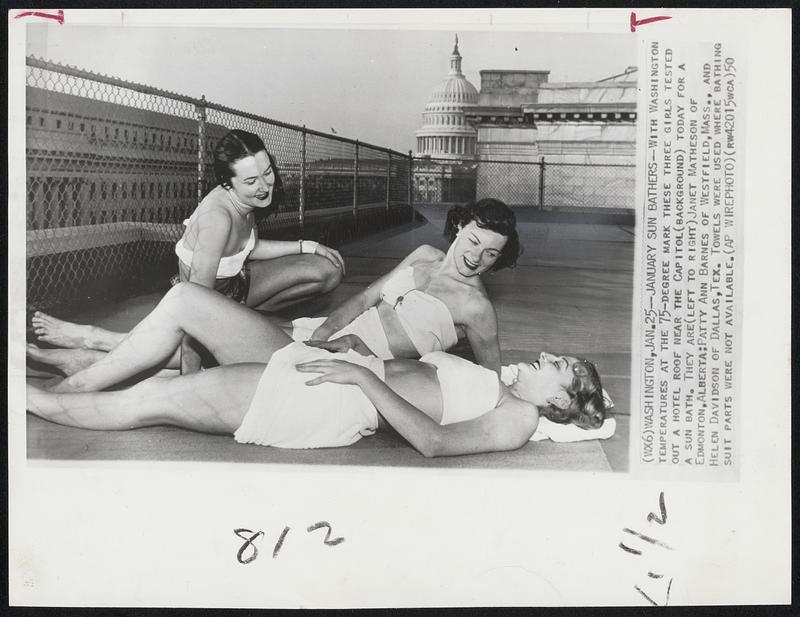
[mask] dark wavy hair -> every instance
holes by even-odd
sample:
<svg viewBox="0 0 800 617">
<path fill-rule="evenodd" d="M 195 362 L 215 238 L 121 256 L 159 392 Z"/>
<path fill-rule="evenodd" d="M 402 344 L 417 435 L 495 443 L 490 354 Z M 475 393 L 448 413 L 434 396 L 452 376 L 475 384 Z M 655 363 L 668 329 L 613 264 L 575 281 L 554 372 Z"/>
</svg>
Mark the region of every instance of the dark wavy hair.
<svg viewBox="0 0 800 617">
<path fill-rule="evenodd" d="M 502 201 L 492 198 L 486 198 L 470 203 L 465 206 L 455 206 L 448 211 L 444 230 L 444 234 L 452 244 L 460 228 L 473 221 L 481 228 L 488 229 L 507 237 L 507 241 L 497 260 L 489 270 L 494 271 L 515 267 L 522 250 L 516 228 L 516 217 L 513 211 Z"/>
<path fill-rule="evenodd" d="M 567 409 L 560 409 L 551 405 L 539 408 L 539 413 L 551 421 L 562 424 L 574 424 L 584 429 L 599 428 L 603 423 L 606 416 L 606 407 L 599 375 L 595 365 L 586 359 L 579 358 L 573 365 L 573 380 L 567 392 L 570 397 L 570 403 Z"/>
<path fill-rule="evenodd" d="M 219 185 L 227 189 L 231 188 L 231 179 L 235 174 L 233 170 L 234 163 L 248 156 L 252 156 L 262 151 L 266 152 L 273 170 L 275 180 L 273 188 L 271 205 L 267 208 L 256 210 L 256 217 L 261 218 L 277 212 L 285 197 L 282 179 L 275 158 L 267 149 L 262 139 L 257 135 L 243 130 L 233 129 L 224 135 L 215 147 L 213 167 L 215 178 Z"/>
</svg>

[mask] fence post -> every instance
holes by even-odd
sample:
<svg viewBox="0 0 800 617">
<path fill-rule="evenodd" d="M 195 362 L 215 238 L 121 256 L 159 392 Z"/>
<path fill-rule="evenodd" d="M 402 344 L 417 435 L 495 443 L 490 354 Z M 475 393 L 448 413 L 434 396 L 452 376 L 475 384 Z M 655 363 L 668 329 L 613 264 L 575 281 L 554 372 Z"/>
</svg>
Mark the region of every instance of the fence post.
<svg viewBox="0 0 800 617">
<path fill-rule="evenodd" d="M 539 209 L 542 210 L 544 209 L 545 181 L 545 157 L 541 155 L 540 160 L 540 164 L 539 191 Z"/>
<path fill-rule="evenodd" d="M 204 170 L 204 156 L 206 144 L 206 100 L 204 95 L 202 95 L 199 104 L 196 104 L 195 109 L 198 125 L 198 156 L 197 179 L 197 205 L 201 202 L 204 196 L 203 185 L 205 173 Z"/>
<path fill-rule="evenodd" d="M 391 178 L 392 158 L 392 154 L 393 153 L 389 152 L 388 157 L 387 171 L 386 180 L 386 209 L 388 213 L 390 206 L 390 192 Z"/>
<path fill-rule="evenodd" d="M 304 225 L 306 192 L 305 188 L 306 182 L 306 157 L 307 139 L 306 126 L 303 124 L 301 138 L 301 152 L 300 175 L 299 202 L 299 211 L 298 213 L 300 230 L 301 236 L 304 232 Z"/>
<path fill-rule="evenodd" d="M 409 150 L 408 154 L 409 160 L 408 166 L 409 170 L 408 175 L 408 196 L 409 210 L 412 223 L 414 220 L 413 193 L 413 157 L 412 150 Z"/>
<path fill-rule="evenodd" d="M 357 214 L 358 206 L 357 202 L 358 198 L 358 188 L 359 166 L 359 143 L 356 139 L 355 146 L 354 175 L 353 200 L 353 214 L 354 220 L 357 220 Z"/>
</svg>

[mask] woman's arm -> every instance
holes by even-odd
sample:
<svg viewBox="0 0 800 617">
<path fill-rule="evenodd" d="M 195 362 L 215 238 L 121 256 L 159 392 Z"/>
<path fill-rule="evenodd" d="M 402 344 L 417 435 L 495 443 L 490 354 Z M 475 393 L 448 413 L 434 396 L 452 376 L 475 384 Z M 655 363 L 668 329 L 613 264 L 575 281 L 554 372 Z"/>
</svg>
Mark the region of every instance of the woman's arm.
<svg viewBox="0 0 800 617">
<path fill-rule="evenodd" d="M 375 281 L 366 288 L 348 299 L 330 313 L 327 319 L 314 332 L 310 338 L 314 340 L 326 340 L 333 334 L 337 332 L 349 324 L 362 313 L 371 307 L 377 305 L 380 301 L 380 293 L 385 283 L 398 271 L 418 261 L 429 261 L 439 256 L 439 250 L 423 244 L 407 256 L 392 270 Z"/>
<path fill-rule="evenodd" d="M 370 371 L 360 386 L 365 394 L 390 425 L 426 457 L 450 456 L 512 450 L 522 447 L 534 433 L 538 422 L 538 415 L 521 413 L 519 407 L 526 404 L 512 398 L 479 417 L 472 420 L 442 426 L 398 395 Z"/>
<path fill-rule="evenodd" d="M 476 361 L 482 366 L 494 371 L 499 375 L 501 368 L 501 363 L 496 312 L 490 301 L 485 297 L 479 302 L 473 302 L 467 311 L 465 327 L 466 335 L 475 356 Z"/>
<path fill-rule="evenodd" d="M 189 276 L 189 281 L 213 289 L 219 265 L 231 230 L 231 219 L 227 213 L 219 210 L 210 210 L 197 217 L 197 238 L 195 244 Z"/>
<path fill-rule="evenodd" d="M 327 259 L 337 268 L 342 268 L 343 274 L 345 266 L 344 261 L 339 252 L 324 245 L 315 242 L 305 241 L 301 245 L 300 241 L 291 241 L 257 240 L 254 248 L 249 257 L 250 259 L 259 260 L 267 260 L 292 255 L 296 255 L 309 251 L 310 247 L 314 247 L 314 254 L 318 255 Z M 301 247 L 304 249 L 301 253 Z"/>
<path fill-rule="evenodd" d="M 422 454 L 427 457 L 460 455 L 512 450 L 523 446 L 534 433 L 538 422 L 538 415 L 533 407 L 518 399 L 507 397 L 493 410 L 473 420 L 442 426 L 396 393 L 367 368 L 340 360 L 318 360 L 297 365 L 297 371 L 323 374 L 307 382 L 308 386 L 328 382 L 358 385 L 388 423 Z"/>
</svg>

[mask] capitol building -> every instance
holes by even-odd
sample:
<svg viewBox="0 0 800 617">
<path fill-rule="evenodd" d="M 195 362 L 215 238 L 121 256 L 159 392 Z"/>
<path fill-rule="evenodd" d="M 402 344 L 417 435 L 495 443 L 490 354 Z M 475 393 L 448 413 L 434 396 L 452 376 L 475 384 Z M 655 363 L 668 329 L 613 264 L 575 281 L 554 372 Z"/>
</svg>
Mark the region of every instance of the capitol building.
<svg viewBox="0 0 800 617">
<path fill-rule="evenodd" d="M 416 131 L 417 152 L 418 156 L 429 156 L 437 158 L 457 160 L 473 158 L 476 153 L 477 130 L 467 122 L 463 110 L 466 105 L 476 105 L 478 101 L 478 91 L 465 77 L 461 69 L 462 58 L 458 48 L 458 38 L 456 34 L 454 49 L 450 57 L 450 69 L 448 75 L 432 93 L 423 113 L 423 127 Z"/>
<path fill-rule="evenodd" d="M 495 195 L 511 205 L 550 207 L 583 207 L 588 204 L 624 209 L 632 209 L 636 130 L 637 68 L 630 66 L 616 74 L 594 82 L 549 82 L 550 70 L 488 69 L 479 71 L 481 82 L 479 90 L 462 74 L 462 60 L 456 36 L 448 73 L 431 94 L 422 114 L 422 125 L 415 133 L 417 146 L 414 167 L 414 200 L 425 202 L 463 202 Z"/>
</svg>

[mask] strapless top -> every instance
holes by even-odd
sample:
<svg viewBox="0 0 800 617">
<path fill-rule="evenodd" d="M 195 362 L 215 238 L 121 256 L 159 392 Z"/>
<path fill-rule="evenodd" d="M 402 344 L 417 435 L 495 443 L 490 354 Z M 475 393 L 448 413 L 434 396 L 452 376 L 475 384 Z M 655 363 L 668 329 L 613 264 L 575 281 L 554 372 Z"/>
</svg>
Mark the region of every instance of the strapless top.
<svg viewBox="0 0 800 617">
<path fill-rule="evenodd" d="M 251 228 L 251 234 L 244 248 L 236 254 L 222 257 L 220 260 L 216 275 L 216 278 L 227 278 L 235 276 L 241 271 L 249 255 L 255 246 L 256 240 L 255 230 Z M 192 263 L 193 251 L 187 248 L 181 238 L 176 244 L 175 249 L 175 253 L 183 264 L 190 268 Z M 184 226 L 188 225 L 189 220 L 185 219 Z"/>
<path fill-rule="evenodd" d="M 416 289 L 413 267 L 409 266 L 399 271 L 386 282 L 381 291 L 381 299 L 393 307 L 403 328 L 420 356 L 433 351 L 443 351 L 457 344 L 458 337 L 452 316 L 447 306 L 439 299 L 425 292 Z"/>
</svg>

